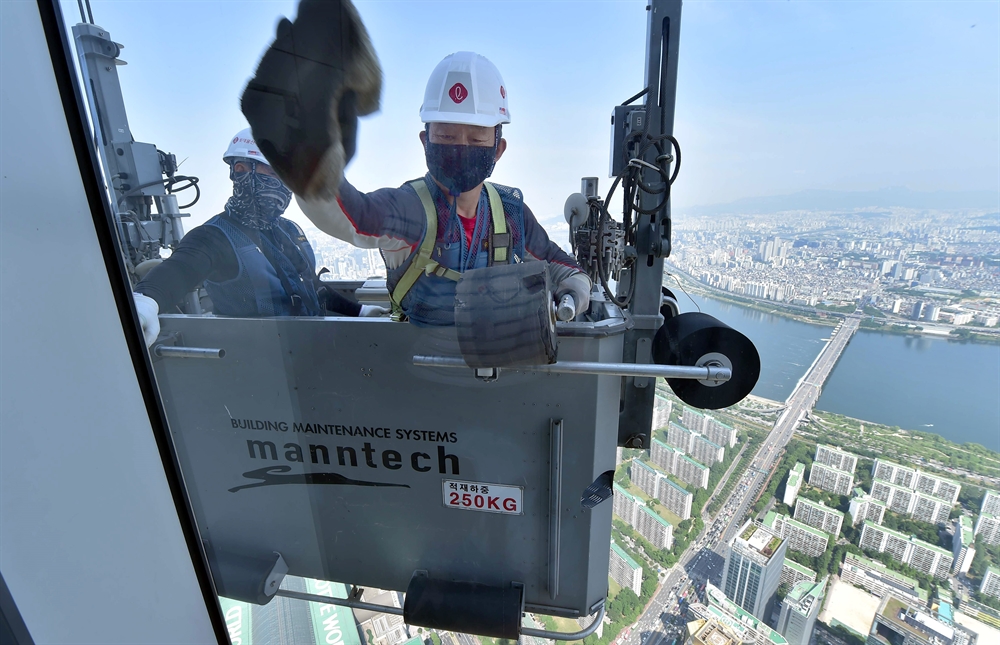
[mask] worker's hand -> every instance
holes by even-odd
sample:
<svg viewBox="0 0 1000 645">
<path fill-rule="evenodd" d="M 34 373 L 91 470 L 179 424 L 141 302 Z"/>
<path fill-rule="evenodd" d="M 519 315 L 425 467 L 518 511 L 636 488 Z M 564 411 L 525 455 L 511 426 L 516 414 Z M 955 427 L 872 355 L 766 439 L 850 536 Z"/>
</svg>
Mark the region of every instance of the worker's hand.
<svg viewBox="0 0 1000 645">
<path fill-rule="evenodd" d="M 566 278 L 556 287 L 555 296 L 556 303 L 559 303 L 563 296 L 568 294 L 573 297 L 577 316 L 589 309 L 590 299 L 590 294 L 592 286 L 590 278 L 585 273 L 574 273 Z"/>
<path fill-rule="evenodd" d="M 301 0 L 295 21 L 280 20 L 275 39 L 265 53 L 242 96 L 241 108 L 251 127 L 254 138 L 268 162 L 288 187 L 299 197 L 333 199 L 342 178 L 344 166 L 354 154 L 358 117 L 378 110 L 381 87 L 381 69 L 368 35 L 354 6 L 347 0 Z"/>
<path fill-rule="evenodd" d="M 358 317 L 377 317 L 387 315 L 391 312 L 390 309 L 384 307 L 372 305 L 361 305 L 361 310 Z"/>
<path fill-rule="evenodd" d="M 133 293 L 133 297 L 145 342 L 147 348 L 151 346 L 159 335 L 160 327 L 158 316 L 158 306 L 155 300 L 139 293 Z"/>
</svg>

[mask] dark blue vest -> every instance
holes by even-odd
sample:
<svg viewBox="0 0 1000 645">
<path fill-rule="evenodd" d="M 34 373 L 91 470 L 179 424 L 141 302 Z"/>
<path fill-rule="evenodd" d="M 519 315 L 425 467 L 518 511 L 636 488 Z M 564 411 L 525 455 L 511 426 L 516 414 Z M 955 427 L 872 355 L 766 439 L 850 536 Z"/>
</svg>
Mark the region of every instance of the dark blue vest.
<svg viewBox="0 0 1000 645">
<path fill-rule="evenodd" d="M 289 219 L 279 218 L 275 236 L 286 235 L 293 245 L 285 252 L 300 254 L 295 263 L 273 245 L 270 240 L 262 239 L 262 244 L 268 248 L 262 250 L 241 226 L 222 216 L 216 216 L 203 225 L 218 228 L 228 239 L 236 255 L 239 265 L 239 272 L 235 278 L 222 282 L 205 281 L 205 287 L 213 302 L 215 314 L 238 317 L 302 316 L 321 315 L 313 279 L 315 272 L 315 255 L 301 228 Z"/>
<path fill-rule="evenodd" d="M 442 266 L 459 272 L 489 266 L 489 252 L 484 246 L 484 240 L 489 238 L 492 228 L 488 197 L 485 189 L 481 191 L 477 222 L 471 249 L 467 245 L 466 237 L 459 217 L 448 205 L 436 184 L 426 180 L 439 212 L 438 239 L 431 257 Z M 401 305 L 410 322 L 419 326 L 454 326 L 454 302 L 457 282 L 433 275 L 421 275 L 403 299 Z M 524 214 L 522 193 L 515 188 L 494 184 L 503 202 L 505 217 L 511 238 L 511 262 L 524 261 Z M 414 257 L 415 253 L 398 268 L 388 271 L 387 287 L 391 293 Z M 413 190 L 407 185 L 404 190 Z"/>
</svg>

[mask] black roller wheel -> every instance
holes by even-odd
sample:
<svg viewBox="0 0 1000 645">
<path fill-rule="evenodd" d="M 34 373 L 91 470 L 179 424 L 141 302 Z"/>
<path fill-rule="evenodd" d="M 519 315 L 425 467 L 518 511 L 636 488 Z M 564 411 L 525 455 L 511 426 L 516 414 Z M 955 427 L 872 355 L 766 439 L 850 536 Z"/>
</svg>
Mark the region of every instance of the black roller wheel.
<svg viewBox="0 0 1000 645">
<path fill-rule="evenodd" d="M 702 409 L 719 409 L 736 404 L 749 394 L 758 380 L 760 371 L 760 357 L 753 343 L 744 335 L 711 316 L 703 313 L 691 312 L 677 315 L 667 320 L 654 336 L 653 355 L 655 363 L 667 365 L 692 366 L 714 365 L 731 368 L 733 377 L 728 381 L 717 381 L 671 378 L 666 379 L 671 388 L 680 399 L 691 406 Z"/>
</svg>

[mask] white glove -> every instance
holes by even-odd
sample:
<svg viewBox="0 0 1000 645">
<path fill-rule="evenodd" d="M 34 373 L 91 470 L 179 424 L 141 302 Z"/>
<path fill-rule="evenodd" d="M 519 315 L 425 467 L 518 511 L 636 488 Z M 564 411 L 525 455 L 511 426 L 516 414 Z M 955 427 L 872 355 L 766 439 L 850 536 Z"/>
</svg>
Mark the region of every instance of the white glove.
<svg viewBox="0 0 1000 645">
<path fill-rule="evenodd" d="M 160 329 L 160 325 L 158 319 L 158 306 L 156 301 L 142 294 L 133 292 L 133 297 L 136 309 L 147 348 L 151 346 L 158 336 Z"/>
<path fill-rule="evenodd" d="M 576 273 L 566 278 L 557 286 L 555 295 L 557 304 L 565 294 L 569 294 L 573 296 L 576 308 L 576 315 L 579 315 L 589 309 L 590 299 L 590 295 L 592 284 L 589 276 L 583 273 Z"/>
<path fill-rule="evenodd" d="M 360 312 L 358 316 L 361 317 L 377 317 L 386 315 L 390 313 L 390 309 L 379 306 L 367 305 L 362 304 Z"/>
</svg>

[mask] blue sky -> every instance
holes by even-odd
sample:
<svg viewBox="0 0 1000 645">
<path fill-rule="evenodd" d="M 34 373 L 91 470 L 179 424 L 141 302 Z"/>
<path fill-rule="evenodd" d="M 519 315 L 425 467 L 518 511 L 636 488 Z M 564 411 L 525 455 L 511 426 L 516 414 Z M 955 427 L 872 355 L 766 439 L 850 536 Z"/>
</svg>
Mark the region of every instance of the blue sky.
<svg viewBox="0 0 1000 645">
<path fill-rule="evenodd" d="M 685 2 L 682 19 L 675 132 L 683 149 L 683 166 L 672 196 L 677 216 L 685 207 L 814 188 L 865 190 L 901 185 L 917 190 L 1000 190 L 1000 2 L 821 2 Z M 508 88 L 512 123 L 504 129 L 510 147 L 494 173 L 495 181 L 520 187 L 539 219 L 560 217 L 565 196 L 579 189 L 579 177 L 596 174 L 607 189 L 609 116 L 613 107 L 642 88 L 646 14 L 643 0 L 605 2 L 357 1 L 357 6 L 371 34 L 385 73 L 382 111 L 362 121 L 358 155 L 348 169 L 348 179 L 364 190 L 396 185 L 424 173 L 418 112 L 427 76 L 439 60 L 455 50 L 477 50 L 498 65 Z M 181 171 L 201 177 L 203 200 L 192 209 L 195 224 L 220 211 L 231 188 L 221 156 L 230 137 L 245 126 L 237 100 L 281 15 L 295 15 L 295 2 L 93 0 L 94 20 L 125 46 L 120 74 L 134 137 L 186 158 Z M 63 0 L 68 23 L 79 21 L 77 2 Z"/>
</svg>

